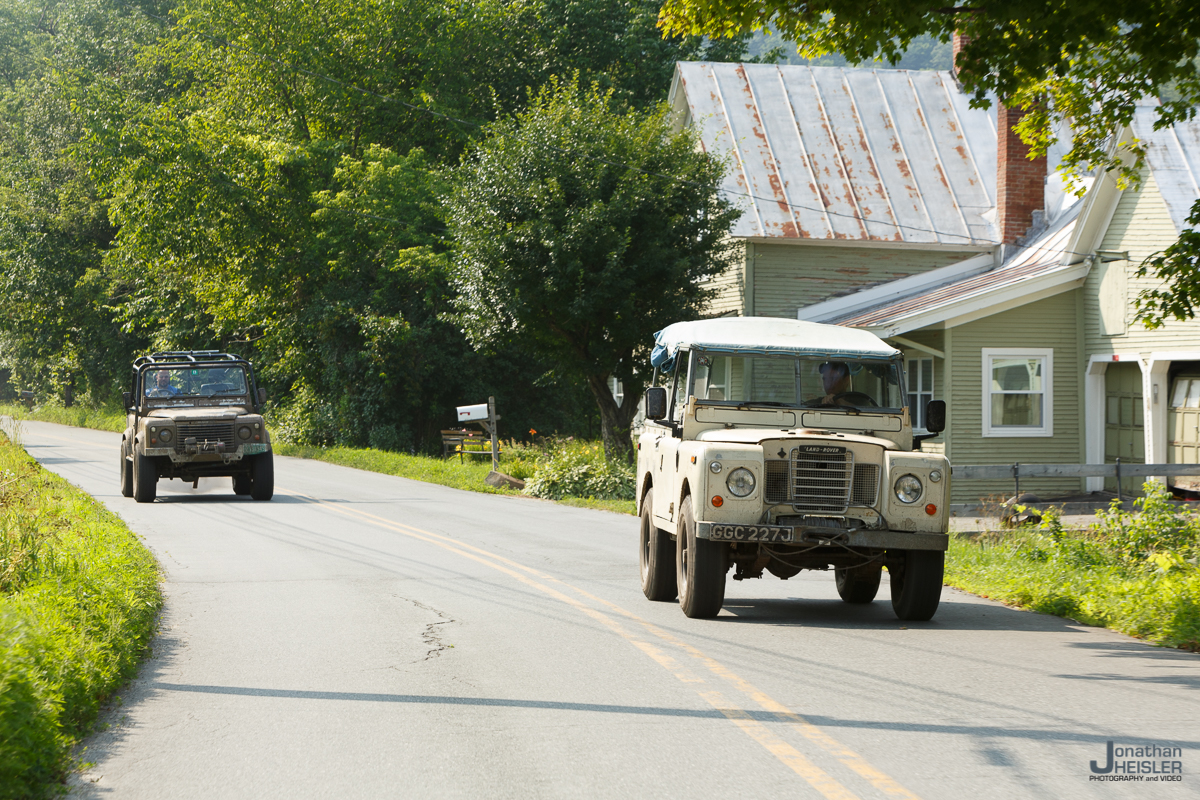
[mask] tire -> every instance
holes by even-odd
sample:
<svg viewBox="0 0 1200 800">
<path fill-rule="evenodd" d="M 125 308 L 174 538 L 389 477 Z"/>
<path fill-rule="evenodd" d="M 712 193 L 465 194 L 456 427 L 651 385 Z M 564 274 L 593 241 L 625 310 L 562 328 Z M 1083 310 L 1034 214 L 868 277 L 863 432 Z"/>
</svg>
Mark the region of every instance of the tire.
<svg viewBox="0 0 1200 800">
<path fill-rule="evenodd" d="M 942 588 L 944 567 L 944 551 L 935 551 L 903 550 L 903 566 L 896 572 L 889 566 L 891 577 L 891 594 L 893 610 L 899 619 L 909 621 L 927 621 L 933 617 L 938 607 Z"/>
<path fill-rule="evenodd" d="M 668 534 L 657 527 L 653 519 L 652 495 L 648 492 L 643 504 L 640 520 L 639 553 L 641 581 L 644 594 L 650 601 L 673 601 L 677 595 L 675 564 L 675 547 Z"/>
<path fill-rule="evenodd" d="M 260 501 L 268 501 L 272 499 L 274 478 L 273 473 L 273 454 L 269 452 L 255 456 L 251 468 L 251 484 L 250 495 L 253 500 Z"/>
<path fill-rule="evenodd" d="M 871 603 L 877 595 L 881 579 L 882 567 L 881 561 L 876 561 L 859 567 L 840 569 L 835 569 L 835 581 L 837 590 L 843 601 L 853 604 L 864 604 Z"/>
<path fill-rule="evenodd" d="M 240 474 L 232 477 L 232 485 L 235 495 L 243 496 L 250 495 L 252 488 L 252 477 L 248 474 Z"/>
<path fill-rule="evenodd" d="M 122 496 L 127 497 L 132 497 L 134 493 L 133 486 L 133 463 L 126 455 L 124 446 L 122 443 L 120 455 L 120 488 Z"/>
<path fill-rule="evenodd" d="M 711 618 L 717 616 L 722 607 L 725 593 L 726 547 L 723 543 L 697 538 L 691 498 L 685 498 L 682 504 L 681 517 L 676 548 L 676 579 L 680 606 L 688 618 Z"/>
<path fill-rule="evenodd" d="M 135 453 L 132 466 L 133 480 L 133 496 L 136 502 L 143 503 L 153 502 L 156 496 L 157 473 L 154 463 L 151 459 L 143 455 Z"/>
</svg>

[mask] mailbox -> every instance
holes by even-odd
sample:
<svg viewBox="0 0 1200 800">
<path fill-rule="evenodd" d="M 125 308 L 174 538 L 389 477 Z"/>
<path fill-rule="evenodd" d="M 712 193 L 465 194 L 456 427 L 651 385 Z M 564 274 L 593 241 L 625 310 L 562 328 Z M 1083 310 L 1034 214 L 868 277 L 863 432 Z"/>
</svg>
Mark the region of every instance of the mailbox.
<svg viewBox="0 0 1200 800">
<path fill-rule="evenodd" d="M 489 408 L 487 403 L 474 405 L 457 407 L 457 419 L 459 423 L 489 420 Z"/>
</svg>

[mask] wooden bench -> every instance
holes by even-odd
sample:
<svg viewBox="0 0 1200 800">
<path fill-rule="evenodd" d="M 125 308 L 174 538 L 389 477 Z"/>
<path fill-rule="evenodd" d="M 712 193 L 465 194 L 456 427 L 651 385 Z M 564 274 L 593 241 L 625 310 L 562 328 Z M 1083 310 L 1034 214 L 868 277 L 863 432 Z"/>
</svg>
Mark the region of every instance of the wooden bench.
<svg viewBox="0 0 1200 800">
<path fill-rule="evenodd" d="M 475 456 L 491 456 L 491 438 L 481 431 L 474 431 L 465 429 L 456 429 L 442 430 L 441 434 L 443 450 L 443 458 L 447 459 L 457 454 L 461 463 L 466 455 Z"/>
</svg>

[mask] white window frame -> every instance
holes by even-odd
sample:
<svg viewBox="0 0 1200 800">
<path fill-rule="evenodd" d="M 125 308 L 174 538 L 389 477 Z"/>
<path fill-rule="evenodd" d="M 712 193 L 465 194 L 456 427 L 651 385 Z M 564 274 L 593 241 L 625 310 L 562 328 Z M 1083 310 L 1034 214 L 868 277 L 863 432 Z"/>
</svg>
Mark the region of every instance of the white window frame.
<svg viewBox="0 0 1200 800">
<path fill-rule="evenodd" d="M 982 381 L 982 436 L 997 438 L 1032 437 L 1053 437 L 1053 348 L 981 348 Z M 991 384 L 992 380 L 992 362 L 998 358 L 1038 358 L 1043 360 L 1043 426 L 1009 426 L 993 425 L 991 420 L 992 398 Z"/>
<path fill-rule="evenodd" d="M 915 394 L 919 397 L 928 394 L 930 402 L 936 398 L 935 388 L 936 384 L 936 361 L 932 355 L 907 354 L 904 359 L 906 402 L 908 394 Z M 920 362 L 928 359 L 931 363 L 930 374 L 930 386 L 916 389 L 908 385 L 909 363 L 914 362 Z M 910 417 L 915 418 L 923 417 L 923 409 L 910 409 Z M 913 434 L 927 434 L 928 430 L 913 423 Z M 917 373 L 919 378 L 922 373 L 918 365 Z"/>
</svg>

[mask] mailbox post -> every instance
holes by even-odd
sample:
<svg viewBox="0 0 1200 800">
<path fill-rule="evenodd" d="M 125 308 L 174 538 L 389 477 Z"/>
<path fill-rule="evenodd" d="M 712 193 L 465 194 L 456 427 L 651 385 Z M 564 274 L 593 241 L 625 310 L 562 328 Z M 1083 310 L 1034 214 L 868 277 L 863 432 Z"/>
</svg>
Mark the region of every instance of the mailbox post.
<svg viewBox="0 0 1200 800">
<path fill-rule="evenodd" d="M 496 424 L 500 418 L 496 413 L 495 397 L 489 397 L 487 404 L 457 407 L 457 414 L 459 423 L 472 422 L 478 422 L 490 436 L 492 463 L 492 472 L 499 472 L 498 452 L 498 432 Z"/>
</svg>

